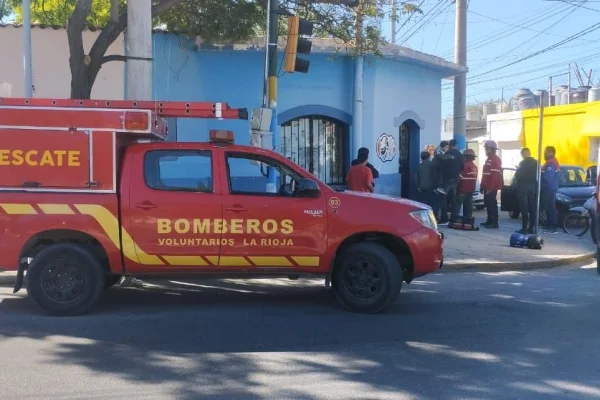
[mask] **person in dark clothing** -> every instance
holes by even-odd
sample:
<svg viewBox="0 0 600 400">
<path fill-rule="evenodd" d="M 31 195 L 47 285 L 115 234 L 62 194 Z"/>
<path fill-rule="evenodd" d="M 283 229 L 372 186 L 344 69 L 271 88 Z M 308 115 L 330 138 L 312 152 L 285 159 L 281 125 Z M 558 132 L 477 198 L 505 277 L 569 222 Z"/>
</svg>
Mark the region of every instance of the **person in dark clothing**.
<svg viewBox="0 0 600 400">
<path fill-rule="evenodd" d="M 449 149 L 443 157 L 441 165 L 442 165 L 442 182 L 443 188 L 446 194 L 446 200 L 441 203 L 441 217 L 440 224 L 446 224 L 449 222 L 456 222 L 458 214 L 457 199 L 457 189 L 460 177 L 460 173 L 464 166 L 464 158 L 462 154 L 457 148 L 457 141 L 453 138 L 449 143 Z M 448 208 L 450 208 L 450 218 L 448 221 Z"/>
<path fill-rule="evenodd" d="M 548 216 L 548 226 L 545 233 L 552 234 L 557 234 L 557 212 L 555 200 L 558 189 L 558 176 L 560 168 L 560 164 L 556 158 L 556 150 L 552 145 L 545 148 L 544 157 L 546 161 L 542 168 L 541 190 L 544 201 L 544 207 Z"/>
<path fill-rule="evenodd" d="M 436 194 L 447 195 L 443 187 L 443 163 L 446 159 L 445 154 L 449 149 L 449 142 L 444 140 L 439 143 L 440 144 L 435 150 L 433 161 L 434 165 L 436 184 L 436 188 L 435 190 Z"/>
<path fill-rule="evenodd" d="M 519 209 L 522 215 L 522 229 L 517 231 L 524 234 L 529 233 L 534 233 L 534 229 L 536 218 L 536 200 L 538 163 L 531 155 L 530 148 L 522 148 L 521 155 L 523 159 L 520 163 L 514 177 L 518 199 Z"/>
<path fill-rule="evenodd" d="M 368 160 L 369 153 L 369 149 L 364 147 L 360 147 L 358 151 L 357 158 L 353 160 L 352 159 L 351 166 L 356 166 L 354 165 L 360 164 L 359 159 L 361 158 L 361 154 L 365 156 Z M 379 173 L 377 169 L 371 164 L 368 161 L 366 165 L 371 171 L 373 176 L 373 179 L 377 179 L 379 177 Z M 373 186 L 374 188 L 375 184 L 373 181 Z"/>
<path fill-rule="evenodd" d="M 422 163 L 417 167 L 417 171 L 415 175 L 416 185 L 419 192 L 419 200 L 423 203 L 428 205 L 434 209 L 434 201 L 435 175 L 434 166 L 429 152 L 423 151 L 420 156 Z"/>
</svg>

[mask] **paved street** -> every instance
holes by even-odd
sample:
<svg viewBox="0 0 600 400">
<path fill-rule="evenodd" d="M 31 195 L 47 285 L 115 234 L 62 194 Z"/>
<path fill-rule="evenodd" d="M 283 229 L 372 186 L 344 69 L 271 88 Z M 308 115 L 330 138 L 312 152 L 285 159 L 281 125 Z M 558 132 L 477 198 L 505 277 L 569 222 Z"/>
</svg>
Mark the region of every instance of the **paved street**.
<svg viewBox="0 0 600 400">
<path fill-rule="evenodd" d="M 13 278 L 0 273 L 0 353 L 5 364 L 0 375 L 0 399 L 64 399 L 101 398 L 190 399 L 194 398 L 251 399 L 265 398 L 316 399 L 600 399 L 600 318 L 600 278 L 594 269 L 577 267 L 539 271 L 491 273 L 445 273 L 427 277 L 406 287 L 392 311 L 383 315 L 365 316 L 340 311 L 329 293 L 314 282 L 254 281 L 214 283 L 176 284 L 145 289 L 112 289 L 94 315 L 75 318 L 54 318 L 43 316 L 22 294 L 12 295 L 9 286 Z"/>
</svg>

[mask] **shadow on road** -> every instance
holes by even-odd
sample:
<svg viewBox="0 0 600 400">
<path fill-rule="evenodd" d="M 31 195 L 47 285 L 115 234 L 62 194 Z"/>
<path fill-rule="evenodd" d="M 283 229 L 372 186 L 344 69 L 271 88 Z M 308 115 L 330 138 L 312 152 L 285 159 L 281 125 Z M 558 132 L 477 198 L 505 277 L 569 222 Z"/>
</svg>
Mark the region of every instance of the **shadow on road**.
<svg viewBox="0 0 600 400">
<path fill-rule="evenodd" d="M 32 345 L 44 346 L 46 363 L 59 367 L 83 366 L 96 373 L 112 375 L 133 384 L 168 385 L 174 399 L 290 398 L 297 399 L 339 398 L 382 399 L 502 399 L 525 398 L 564 399 L 600 398 L 600 380 L 596 368 L 600 345 L 597 335 L 598 282 L 591 279 L 592 271 L 573 270 L 524 273 L 440 275 L 421 280 L 407 288 L 390 312 L 380 315 L 359 315 L 340 311 L 331 293 L 323 289 L 321 282 L 247 282 L 175 283 L 142 289 L 111 289 L 101 305 L 91 316 L 58 319 L 40 315 L 27 298 L 6 296 L 0 304 L 0 338 L 30 338 Z M 98 388 L 94 393 L 107 397 L 118 395 Z M 593 336 L 581 335 L 593 326 Z M 576 290 L 575 296 L 564 293 Z"/>
</svg>

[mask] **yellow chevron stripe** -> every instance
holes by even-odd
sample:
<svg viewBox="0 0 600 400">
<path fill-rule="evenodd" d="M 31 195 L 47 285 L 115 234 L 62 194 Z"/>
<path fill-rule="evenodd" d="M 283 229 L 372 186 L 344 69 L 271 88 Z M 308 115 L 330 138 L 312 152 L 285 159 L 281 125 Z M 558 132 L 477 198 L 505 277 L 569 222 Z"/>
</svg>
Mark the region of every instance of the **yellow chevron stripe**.
<svg viewBox="0 0 600 400">
<path fill-rule="evenodd" d="M 317 267 L 320 265 L 320 261 L 319 257 L 313 256 L 293 256 L 292 258 L 296 264 L 297 264 L 302 267 Z"/>
<path fill-rule="evenodd" d="M 116 218 L 109 210 L 104 207 L 99 205 L 81 204 L 75 206 L 81 214 L 92 216 L 97 221 L 116 247 L 120 249 L 119 240 L 119 223 Z M 124 227 L 121 227 L 121 233 L 123 245 L 122 251 L 125 256 L 132 261 L 146 265 L 164 265 L 163 261 L 158 257 L 146 253 L 138 247 Z"/>
<path fill-rule="evenodd" d="M 248 267 L 252 266 L 249 261 L 245 258 L 244 257 L 230 256 L 223 256 L 219 257 L 219 266 L 230 267 Z"/>
<path fill-rule="evenodd" d="M 218 266 L 219 264 L 219 256 L 208 256 L 206 257 L 211 264 L 215 266 Z"/>
<path fill-rule="evenodd" d="M 150 255 L 141 249 L 124 227 L 120 226 L 116 217 L 104 206 L 91 204 L 77 204 L 73 206 L 82 214 L 93 217 L 107 235 L 116 248 L 122 250 L 125 257 L 134 262 L 146 265 L 165 265 L 161 257 L 170 265 L 189 266 L 199 266 L 248 267 L 254 266 L 261 267 L 293 267 L 290 257 L 299 267 L 318 267 L 320 263 L 320 258 L 316 256 L 251 256 L 247 257 L 239 256 L 199 256 L 195 255 L 163 256 Z M 37 215 L 38 213 L 31 204 L 1 203 L 0 207 L 9 215 Z M 45 215 L 75 215 L 74 210 L 68 204 L 36 204 Z M 119 227 L 121 231 L 123 245 L 121 249 L 119 237 Z"/>
<path fill-rule="evenodd" d="M 207 266 L 209 265 L 202 257 L 198 256 L 164 256 L 164 255 L 160 257 L 162 257 L 167 263 L 171 265 L 186 266 Z"/>
<path fill-rule="evenodd" d="M 75 213 L 68 204 L 36 204 L 41 209 L 43 213 L 50 215 L 75 215 Z"/>
<path fill-rule="evenodd" d="M 37 215 L 38 213 L 33 207 L 32 205 L 28 204 L 20 204 L 4 203 L 0 205 L 0 206 L 7 214 L 12 215 Z"/>
<path fill-rule="evenodd" d="M 249 258 L 252 263 L 259 267 L 287 267 L 293 265 L 289 259 L 285 257 L 281 256 L 251 256 L 247 258 Z"/>
</svg>

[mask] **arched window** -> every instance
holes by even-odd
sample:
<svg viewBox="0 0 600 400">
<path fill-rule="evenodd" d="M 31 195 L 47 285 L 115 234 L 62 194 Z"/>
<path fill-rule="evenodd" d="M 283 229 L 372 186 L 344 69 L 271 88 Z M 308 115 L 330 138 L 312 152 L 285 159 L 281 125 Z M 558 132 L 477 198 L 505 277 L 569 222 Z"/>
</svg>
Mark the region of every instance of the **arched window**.
<svg viewBox="0 0 600 400">
<path fill-rule="evenodd" d="M 348 130 L 347 125 L 339 121 L 326 117 L 313 115 L 299 118 L 289 121 L 281 126 L 280 150 L 282 155 L 293 161 L 314 175 L 320 180 L 330 185 L 339 185 L 344 184 L 347 161 L 346 156 Z"/>
</svg>

